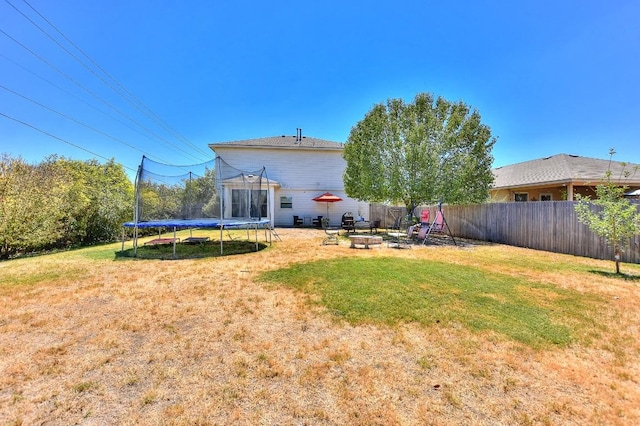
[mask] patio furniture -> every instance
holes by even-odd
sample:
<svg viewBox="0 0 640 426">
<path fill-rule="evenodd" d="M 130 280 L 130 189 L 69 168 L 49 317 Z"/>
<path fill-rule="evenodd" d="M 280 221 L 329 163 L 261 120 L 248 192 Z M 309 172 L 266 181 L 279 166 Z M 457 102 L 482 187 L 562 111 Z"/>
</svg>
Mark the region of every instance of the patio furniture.
<svg viewBox="0 0 640 426">
<path fill-rule="evenodd" d="M 451 232 L 442 211 L 441 203 L 439 203 L 434 220 L 431 224 L 423 224 L 420 229 L 418 233 L 418 239 L 422 239 L 422 244 L 426 245 L 430 235 L 433 233 L 443 233 L 447 232 L 453 241 L 454 245 L 457 245 L 456 241 Z"/>
<path fill-rule="evenodd" d="M 295 215 L 293 217 L 293 225 L 296 226 L 302 226 L 303 224 L 303 218 L 299 216 Z"/>
<path fill-rule="evenodd" d="M 390 237 L 387 242 L 387 247 L 402 248 L 411 248 L 410 240 L 411 241 L 413 229 L 411 228 L 403 228 L 403 219 L 400 215 L 394 220 L 394 224 L 392 225 L 391 232 L 386 233 Z"/>
<path fill-rule="evenodd" d="M 325 237 L 322 242 L 322 245 L 326 245 L 331 244 L 338 245 L 339 243 L 338 237 L 340 230 L 339 228 L 331 228 L 329 225 L 329 218 L 323 218 L 321 221 L 323 230 L 325 231 Z"/>
</svg>

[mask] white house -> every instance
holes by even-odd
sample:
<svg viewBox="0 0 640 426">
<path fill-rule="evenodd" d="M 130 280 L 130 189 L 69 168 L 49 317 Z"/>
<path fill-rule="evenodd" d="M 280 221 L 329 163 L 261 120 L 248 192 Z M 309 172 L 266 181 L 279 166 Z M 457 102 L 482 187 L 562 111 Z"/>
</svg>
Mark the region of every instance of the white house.
<svg viewBox="0 0 640 426">
<path fill-rule="evenodd" d="M 366 220 L 369 213 L 369 204 L 352 199 L 345 195 L 343 180 L 346 163 L 342 156 L 343 147 L 342 143 L 303 136 L 300 130 L 296 136 L 278 136 L 244 140 L 212 143 L 208 146 L 228 164 L 241 170 L 257 170 L 265 166 L 271 188 L 268 212 L 268 216 L 274 226 L 294 226 L 293 217 L 298 216 L 302 218 L 304 225 L 312 226 L 312 219 L 320 216 L 329 217 L 331 226 L 339 226 L 343 213 L 350 212 L 355 216 L 363 216 Z M 314 198 L 327 192 L 339 196 L 343 201 L 329 203 L 312 201 Z"/>
</svg>

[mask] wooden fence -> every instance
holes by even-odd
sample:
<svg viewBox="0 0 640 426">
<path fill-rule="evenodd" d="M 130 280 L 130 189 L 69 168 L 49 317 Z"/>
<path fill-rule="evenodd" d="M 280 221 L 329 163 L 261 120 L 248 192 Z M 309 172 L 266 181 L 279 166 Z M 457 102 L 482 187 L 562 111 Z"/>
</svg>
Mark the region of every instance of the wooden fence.
<svg viewBox="0 0 640 426">
<path fill-rule="evenodd" d="M 613 259 L 613 251 L 602 238 L 597 237 L 589 228 L 578 221 L 574 208 L 575 202 L 569 201 L 549 201 L 543 202 L 492 203 L 473 205 L 446 205 L 442 207 L 446 221 L 453 235 L 458 237 L 498 243 L 599 259 Z M 380 218 L 384 227 L 390 227 L 396 217 L 401 216 L 406 217 L 406 209 L 398 207 L 390 207 L 376 204 L 371 206 L 370 219 Z M 640 235 L 636 235 L 631 241 L 627 249 L 621 253 L 621 261 L 629 263 L 640 263 Z M 414 212 L 419 212 L 425 208 L 429 208 L 431 219 L 435 216 L 437 206 L 418 207 Z M 638 207 L 640 210 L 640 203 L 634 200 Z"/>
</svg>

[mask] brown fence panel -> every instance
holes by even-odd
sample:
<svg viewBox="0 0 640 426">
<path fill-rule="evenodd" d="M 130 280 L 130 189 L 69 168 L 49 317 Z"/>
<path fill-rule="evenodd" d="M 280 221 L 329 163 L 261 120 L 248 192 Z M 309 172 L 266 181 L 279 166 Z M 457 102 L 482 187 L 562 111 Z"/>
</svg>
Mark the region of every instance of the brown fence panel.
<svg viewBox="0 0 640 426">
<path fill-rule="evenodd" d="M 492 203 L 472 205 L 442 205 L 443 213 L 453 235 L 458 237 L 492 242 L 599 259 L 613 259 L 613 249 L 609 247 L 604 239 L 596 236 L 589 228 L 578 221 L 574 206 L 576 202 L 568 201 Z M 398 214 L 405 216 L 406 209 L 375 204 L 370 208 L 370 218 L 380 218 L 384 227 L 390 228 Z M 640 235 L 636 235 L 625 250 L 621 254 L 621 261 L 631 263 L 640 263 Z M 421 209 L 429 209 L 431 218 L 435 217 L 437 206 L 420 206 L 414 212 L 418 218 Z M 640 210 L 640 202 L 634 200 L 638 207 Z"/>
<path fill-rule="evenodd" d="M 380 220 L 381 222 L 381 227 L 387 229 L 392 227 L 397 218 L 402 217 L 406 217 L 406 208 L 402 207 L 397 207 L 389 206 L 381 204 L 370 204 L 369 221 Z"/>
</svg>

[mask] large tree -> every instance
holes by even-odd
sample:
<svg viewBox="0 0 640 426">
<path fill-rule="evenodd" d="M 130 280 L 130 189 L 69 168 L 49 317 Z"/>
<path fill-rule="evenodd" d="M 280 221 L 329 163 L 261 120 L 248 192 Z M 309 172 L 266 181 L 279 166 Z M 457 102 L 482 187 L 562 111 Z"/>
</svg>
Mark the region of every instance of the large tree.
<svg viewBox="0 0 640 426">
<path fill-rule="evenodd" d="M 490 128 L 482 123 L 480 113 L 461 101 L 451 102 L 441 97 L 436 98 L 427 92 L 416 95 L 412 103 L 406 103 L 400 99 L 390 99 L 386 103 L 376 104 L 352 130 L 343 152 L 347 165 L 344 175 L 345 190 L 348 196 L 362 201 L 403 203 L 411 213 L 417 205 L 439 201 L 455 204 L 486 201 L 493 179 L 491 167 L 493 159 L 491 151 L 496 139 L 492 137 Z"/>
</svg>

